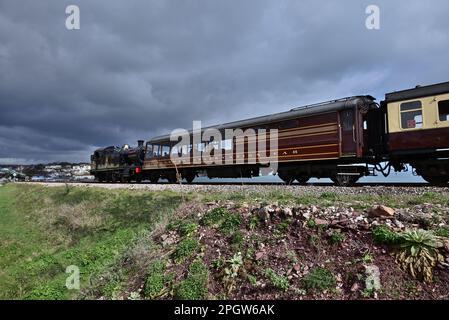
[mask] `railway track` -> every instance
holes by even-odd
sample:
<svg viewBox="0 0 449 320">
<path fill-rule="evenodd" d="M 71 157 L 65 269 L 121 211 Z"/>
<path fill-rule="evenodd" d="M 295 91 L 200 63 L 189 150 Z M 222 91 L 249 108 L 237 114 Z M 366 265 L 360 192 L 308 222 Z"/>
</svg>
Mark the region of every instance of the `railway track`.
<svg viewBox="0 0 449 320">
<path fill-rule="evenodd" d="M 88 185 L 92 184 L 99 185 L 114 185 L 118 186 L 123 185 L 123 186 L 134 185 L 180 185 L 178 184 L 171 184 L 167 182 L 160 182 L 156 184 L 146 181 L 139 183 L 112 183 L 92 181 L 67 181 L 39 181 L 27 182 L 25 183 L 38 184 L 84 184 Z M 210 182 L 194 182 L 190 184 L 182 183 L 182 185 L 189 186 L 285 186 L 285 183 L 281 182 Z M 428 183 L 423 183 L 419 182 L 415 183 L 405 183 L 385 182 L 381 183 L 373 182 L 368 182 L 366 183 L 358 183 L 348 188 L 376 187 L 411 187 L 415 188 L 418 187 L 449 188 L 449 185 L 441 186 L 433 186 Z M 333 187 L 334 183 L 319 182 L 314 183 L 308 183 L 304 185 L 293 183 L 290 187 L 298 186 L 305 187 Z M 348 187 L 338 187 L 341 188 L 346 188 Z"/>
</svg>

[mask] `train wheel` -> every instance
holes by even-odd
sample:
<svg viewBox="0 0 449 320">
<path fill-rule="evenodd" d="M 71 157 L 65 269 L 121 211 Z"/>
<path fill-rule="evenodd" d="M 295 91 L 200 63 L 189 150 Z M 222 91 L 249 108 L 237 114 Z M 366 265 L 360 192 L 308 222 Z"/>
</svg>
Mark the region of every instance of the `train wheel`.
<svg viewBox="0 0 449 320">
<path fill-rule="evenodd" d="M 171 185 L 172 184 L 177 183 L 178 181 L 177 177 L 176 172 L 166 172 L 165 177 Z"/>
<path fill-rule="evenodd" d="M 158 174 L 157 176 L 155 175 L 153 175 L 149 177 L 150 182 L 154 184 L 158 183 L 159 179 L 159 178 Z"/>
<path fill-rule="evenodd" d="M 189 184 L 191 184 L 194 180 L 196 176 L 195 173 L 194 173 L 188 172 L 190 173 L 187 173 L 182 176 L 186 181 Z"/>
<path fill-rule="evenodd" d="M 278 172 L 278 175 L 281 180 L 283 180 L 286 185 L 290 185 L 294 182 L 295 178 L 291 175 L 285 172 Z"/>
<path fill-rule="evenodd" d="M 449 177 L 447 176 L 434 176 L 422 175 L 422 178 L 432 185 L 444 185 L 448 183 L 449 179 Z"/>
<path fill-rule="evenodd" d="M 123 176 L 120 177 L 120 182 L 122 183 L 126 183 L 130 182 L 130 179 Z"/>
<path fill-rule="evenodd" d="M 297 176 L 296 179 L 299 183 L 299 184 L 303 185 L 307 183 L 307 182 L 310 178 L 311 177 L 301 176 Z"/>
<path fill-rule="evenodd" d="M 359 179 L 361 177 L 352 175 L 348 175 L 340 174 L 342 175 L 337 175 L 333 177 L 331 177 L 331 180 L 338 186 L 340 186 L 345 187 L 354 185 Z"/>
</svg>

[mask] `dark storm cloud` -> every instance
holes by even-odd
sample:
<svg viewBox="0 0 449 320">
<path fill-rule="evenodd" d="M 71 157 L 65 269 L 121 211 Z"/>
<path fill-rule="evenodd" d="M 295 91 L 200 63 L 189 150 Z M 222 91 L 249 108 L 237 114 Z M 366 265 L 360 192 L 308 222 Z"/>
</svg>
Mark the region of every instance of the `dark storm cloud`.
<svg viewBox="0 0 449 320">
<path fill-rule="evenodd" d="M 381 100 L 383 93 L 416 85 L 448 80 L 449 21 L 446 17 L 449 7 L 447 1 L 301 1 L 249 1 L 192 1 L 163 0 L 155 1 L 33 1 L 1 0 L 0 5 L 0 162 L 31 162 L 60 160 L 87 161 L 90 151 L 99 146 L 124 143 L 168 132 L 177 127 L 191 127 L 191 120 L 203 120 L 206 125 L 285 110 L 303 103 L 311 103 L 353 94 L 374 94 Z M 68 31 L 65 27 L 65 7 L 70 4 L 78 4 L 81 11 L 81 31 Z M 365 28 L 365 7 L 370 4 L 378 4 L 381 10 L 381 31 L 370 31 Z"/>
</svg>

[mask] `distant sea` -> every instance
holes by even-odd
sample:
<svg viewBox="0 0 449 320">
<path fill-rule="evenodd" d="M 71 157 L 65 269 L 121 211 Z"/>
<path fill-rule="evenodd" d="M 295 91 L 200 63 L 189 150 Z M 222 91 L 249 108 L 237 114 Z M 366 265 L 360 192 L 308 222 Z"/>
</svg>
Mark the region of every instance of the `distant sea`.
<svg viewBox="0 0 449 320">
<path fill-rule="evenodd" d="M 365 177 L 361 178 L 358 182 L 363 183 L 423 183 L 427 182 L 418 176 L 414 176 L 411 172 L 406 172 L 396 173 L 392 172 L 388 177 L 384 177 L 381 173 L 377 176 L 373 176 Z M 251 183 L 263 182 L 267 183 L 274 182 L 281 182 L 281 179 L 277 176 L 268 175 L 270 176 L 264 176 L 252 178 L 219 179 L 219 178 L 210 179 L 206 177 L 197 177 L 194 182 L 212 182 L 216 183 L 223 182 L 231 182 L 238 183 L 253 182 Z M 319 179 L 313 178 L 308 181 L 310 183 L 332 183 L 331 179 Z"/>
</svg>

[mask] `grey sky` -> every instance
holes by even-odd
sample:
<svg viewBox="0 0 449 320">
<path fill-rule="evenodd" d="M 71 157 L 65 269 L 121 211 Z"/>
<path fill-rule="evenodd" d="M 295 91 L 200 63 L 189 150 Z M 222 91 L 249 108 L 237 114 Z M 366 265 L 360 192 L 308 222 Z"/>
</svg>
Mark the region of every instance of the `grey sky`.
<svg viewBox="0 0 449 320">
<path fill-rule="evenodd" d="M 385 1 L 237 0 L 78 1 L 44 0 L 38 1 L 0 0 L 0 162 L 88 161 L 90 152 L 97 147 L 115 144 L 133 143 L 139 138 L 146 139 L 178 127 L 190 128 L 192 120 L 201 120 L 207 125 L 288 110 L 295 106 L 356 94 L 371 94 L 381 100 L 385 92 L 449 80 L 448 2 L 441 0 L 426 1 L 408 0 Z M 81 12 L 81 30 L 69 31 L 65 28 L 65 7 L 70 4 L 79 5 Z M 371 3 L 381 8 L 381 29 L 373 32 L 365 28 L 365 8 Z"/>
</svg>

